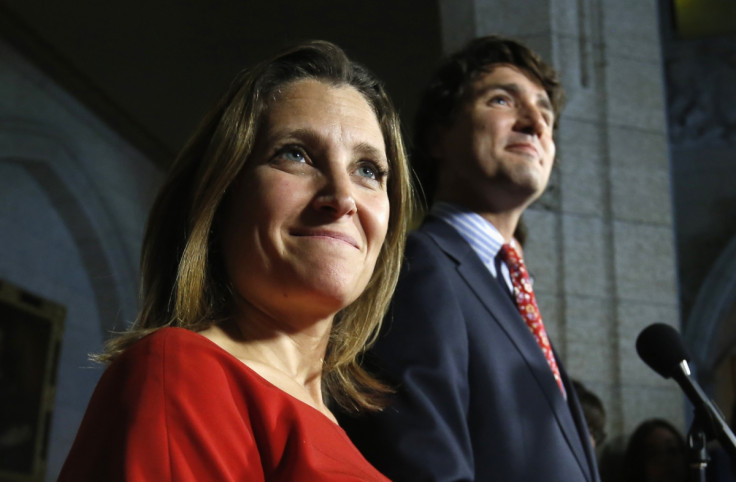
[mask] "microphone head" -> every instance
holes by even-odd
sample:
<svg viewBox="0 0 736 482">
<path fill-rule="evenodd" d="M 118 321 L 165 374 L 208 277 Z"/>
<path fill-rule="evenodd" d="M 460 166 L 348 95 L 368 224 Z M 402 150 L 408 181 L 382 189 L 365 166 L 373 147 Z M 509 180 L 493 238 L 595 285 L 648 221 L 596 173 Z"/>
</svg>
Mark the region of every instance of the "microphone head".
<svg viewBox="0 0 736 482">
<path fill-rule="evenodd" d="M 678 372 L 678 368 L 681 361 L 690 359 L 679 334 L 672 326 L 662 323 L 655 323 L 644 329 L 639 335 L 636 342 L 636 349 L 641 359 L 655 371 L 665 378 L 669 378 Z"/>
</svg>

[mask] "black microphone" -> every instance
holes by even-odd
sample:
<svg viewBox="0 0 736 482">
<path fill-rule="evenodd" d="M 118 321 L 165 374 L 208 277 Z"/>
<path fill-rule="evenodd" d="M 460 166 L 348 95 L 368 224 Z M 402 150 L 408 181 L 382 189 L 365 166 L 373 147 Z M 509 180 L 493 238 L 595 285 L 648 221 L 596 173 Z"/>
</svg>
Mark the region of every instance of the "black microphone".
<svg viewBox="0 0 736 482">
<path fill-rule="evenodd" d="M 673 378 L 681 387 L 693 405 L 696 417 L 701 416 L 700 423 L 704 424 L 711 438 L 716 437 L 726 451 L 731 455 L 732 459 L 736 462 L 736 438 L 726 423 L 720 411 L 709 399 L 692 376 L 688 362 L 690 360 L 679 333 L 669 325 L 661 323 L 655 323 L 644 329 L 637 338 L 636 349 L 641 359 L 655 371 L 665 378 Z"/>
<path fill-rule="evenodd" d="M 681 372 L 680 364 L 691 360 L 682 342 L 680 335 L 674 328 L 669 325 L 661 323 L 656 323 L 649 326 L 642 331 L 638 337 L 636 343 L 636 349 L 641 359 L 660 375 L 665 378 L 670 378 Z"/>
</svg>

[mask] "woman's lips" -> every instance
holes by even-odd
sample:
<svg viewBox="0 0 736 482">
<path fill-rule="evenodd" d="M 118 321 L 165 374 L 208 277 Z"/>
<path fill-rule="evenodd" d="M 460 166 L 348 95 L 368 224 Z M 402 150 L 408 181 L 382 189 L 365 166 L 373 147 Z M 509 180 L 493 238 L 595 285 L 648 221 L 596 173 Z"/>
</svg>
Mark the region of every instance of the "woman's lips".
<svg viewBox="0 0 736 482">
<path fill-rule="evenodd" d="M 360 249 L 358 242 L 351 236 L 338 231 L 319 229 L 298 229 L 296 230 L 292 230 L 292 235 L 300 237 L 314 237 L 329 238 L 343 242 L 357 249 Z"/>
</svg>

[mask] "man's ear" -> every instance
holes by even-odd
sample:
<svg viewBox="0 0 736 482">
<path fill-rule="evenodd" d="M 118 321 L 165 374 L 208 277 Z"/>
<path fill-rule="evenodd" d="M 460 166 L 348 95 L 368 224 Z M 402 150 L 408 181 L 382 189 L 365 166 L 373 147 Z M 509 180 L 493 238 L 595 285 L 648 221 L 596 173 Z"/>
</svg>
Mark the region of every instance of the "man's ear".
<svg viewBox="0 0 736 482">
<path fill-rule="evenodd" d="M 428 148 L 428 154 L 434 159 L 441 159 L 445 157 L 443 155 L 444 151 L 444 138 L 445 140 L 446 127 L 438 124 L 436 124 L 428 131 L 426 140 Z"/>
</svg>

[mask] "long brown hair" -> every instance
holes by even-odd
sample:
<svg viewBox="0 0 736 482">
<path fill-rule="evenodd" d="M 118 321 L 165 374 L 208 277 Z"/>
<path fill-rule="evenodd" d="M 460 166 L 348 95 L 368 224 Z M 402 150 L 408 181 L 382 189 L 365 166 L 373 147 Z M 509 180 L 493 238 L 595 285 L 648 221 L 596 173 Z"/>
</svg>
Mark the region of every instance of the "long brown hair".
<svg viewBox="0 0 736 482">
<path fill-rule="evenodd" d="M 256 139 L 261 118 L 279 88 L 301 79 L 315 79 L 335 86 L 348 85 L 360 92 L 375 112 L 384 138 L 389 163 L 388 194 L 391 210 L 387 234 L 370 281 L 359 298 L 336 315 L 326 353 L 323 374 L 324 394 L 348 410 L 379 408 L 384 386 L 360 367 L 358 357 L 374 340 L 396 284 L 403 254 L 406 226 L 412 205 L 408 166 L 397 114 L 381 83 L 365 68 L 349 59 L 339 47 L 324 41 L 311 41 L 288 50 L 238 75 L 228 90 L 201 124 L 177 158 L 151 210 L 143 243 L 141 263 L 141 312 L 130 329 L 109 342 L 100 360 L 110 361 L 137 340 L 163 326 L 174 326 L 199 331 L 230 317 L 233 295 L 222 263 L 218 239 L 225 195 L 235 179 L 249 159 Z"/>
</svg>

